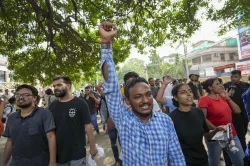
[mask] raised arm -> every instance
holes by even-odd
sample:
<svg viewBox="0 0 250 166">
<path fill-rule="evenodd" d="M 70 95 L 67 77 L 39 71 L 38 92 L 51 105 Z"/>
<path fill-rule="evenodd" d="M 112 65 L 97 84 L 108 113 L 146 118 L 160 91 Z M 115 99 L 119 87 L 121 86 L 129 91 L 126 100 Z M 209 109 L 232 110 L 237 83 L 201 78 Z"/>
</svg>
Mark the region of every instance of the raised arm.
<svg viewBox="0 0 250 166">
<path fill-rule="evenodd" d="M 165 104 L 163 105 L 167 104 L 167 100 L 165 96 L 163 96 L 164 94 L 164 92 L 168 84 L 172 82 L 172 81 L 171 77 L 167 76 L 165 76 L 163 80 L 163 82 L 162 86 L 159 90 L 157 94 L 156 100 L 158 100 L 156 101 L 160 103 L 161 104 Z"/>
<path fill-rule="evenodd" d="M 232 110 L 232 112 L 236 114 L 240 114 L 241 113 L 241 109 L 240 108 L 230 97 L 232 92 L 230 91 L 232 90 L 228 91 L 228 89 L 224 90 L 223 90 L 219 93 L 221 94 L 219 95 L 225 99 Z"/>
<path fill-rule="evenodd" d="M 101 68 L 104 79 L 104 92 L 106 100 L 108 106 L 108 110 L 112 119 L 117 127 L 119 128 L 120 121 L 121 121 L 123 111 L 125 107 L 124 106 L 121 93 L 120 94 L 120 90 L 116 73 L 116 69 L 115 64 L 113 60 L 112 53 L 112 46 L 111 48 L 112 39 L 117 33 L 117 29 L 112 23 L 108 22 L 104 22 L 99 26 L 99 30 L 101 37 L 101 53 L 102 57 L 101 64 Z"/>
</svg>

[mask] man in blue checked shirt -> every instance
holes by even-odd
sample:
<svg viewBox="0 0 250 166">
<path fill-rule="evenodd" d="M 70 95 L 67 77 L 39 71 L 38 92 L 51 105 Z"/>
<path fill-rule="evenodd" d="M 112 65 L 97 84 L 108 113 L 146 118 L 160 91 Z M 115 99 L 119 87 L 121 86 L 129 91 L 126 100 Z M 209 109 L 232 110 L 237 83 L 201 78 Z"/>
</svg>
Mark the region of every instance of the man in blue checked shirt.
<svg viewBox="0 0 250 166">
<path fill-rule="evenodd" d="M 132 80 L 125 86 L 125 94 L 127 102 L 131 105 L 132 111 L 129 110 L 124 104 L 117 79 L 115 66 L 112 55 L 112 49 L 111 45 L 113 37 L 115 37 L 117 33 L 117 28 L 111 22 L 105 22 L 100 25 L 99 29 L 101 37 L 101 51 L 102 57 L 101 68 L 105 80 L 104 85 L 104 91 L 110 114 L 118 130 L 123 154 L 123 166 L 168 166 L 169 163 L 172 166 L 185 166 L 185 160 L 171 119 L 165 114 L 153 111 L 153 99 L 151 91 L 147 81 L 143 78 L 139 77 Z"/>
</svg>

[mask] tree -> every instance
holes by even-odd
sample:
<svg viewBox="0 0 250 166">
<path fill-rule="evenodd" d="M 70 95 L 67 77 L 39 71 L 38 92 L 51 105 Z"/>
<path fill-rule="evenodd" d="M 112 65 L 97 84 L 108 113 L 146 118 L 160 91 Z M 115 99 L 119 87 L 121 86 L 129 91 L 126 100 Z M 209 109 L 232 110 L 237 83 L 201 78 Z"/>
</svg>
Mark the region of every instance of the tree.
<svg viewBox="0 0 250 166">
<path fill-rule="evenodd" d="M 123 78 L 125 74 L 132 71 L 135 72 L 139 74 L 139 76 L 146 78 L 144 63 L 144 61 L 136 58 L 133 58 L 131 59 L 120 68 L 118 72 L 118 79 L 120 84 L 123 84 L 124 83 Z"/>
<path fill-rule="evenodd" d="M 175 57 L 175 63 L 173 64 L 163 63 L 160 68 L 162 72 L 162 75 L 169 75 L 174 78 L 179 79 L 184 78 L 186 77 L 185 70 L 185 63 L 184 59 L 182 59 L 180 58 L 180 54 L 176 53 L 172 54 L 171 54 L 168 56 Z"/>
<path fill-rule="evenodd" d="M 155 52 L 157 51 L 154 50 L 150 51 L 151 55 L 149 56 L 150 62 L 147 66 L 148 77 L 151 78 L 161 78 L 162 76 L 162 75 L 160 67 L 162 63 L 162 58 L 160 58 L 160 56 Z"/>
<path fill-rule="evenodd" d="M 168 0 L 95 0 L 0 0 L 0 47 L 0 54 L 7 56 L 9 61 L 8 68 L 14 72 L 13 78 L 18 81 L 34 83 L 38 80 L 44 84 L 48 84 L 51 78 L 57 75 L 65 74 L 71 77 L 75 81 L 88 78 L 93 76 L 99 68 L 99 62 L 100 58 L 99 49 L 99 36 L 97 30 L 97 25 L 104 20 L 110 20 L 119 26 L 119 34 L 113 44 L 115 63 L 124 61 L 129 55 L 131 47 L 134 46 L 143 52 L 145 47 L 150 47 L 155 48 L 162 45 L 166 39 L 172 40 L 174 42 L 189 38 L 200 26 L 200 19 L 196 14 L 201 8 L 205 9 L 204 12 L 208 19 L 217 20 L 225 20 L 227 27 L 232 28 L 238 25 L 239 22 L 249 23 L 249 4 L 248 0 L 227 0 L 223 8 L 216 10 L 211 4 L 211 0 L 201 0 L 197 1 L 185 0 L 174 1 Z M 235 16 L 241 14 L 240 20 Z"/>
</svg>

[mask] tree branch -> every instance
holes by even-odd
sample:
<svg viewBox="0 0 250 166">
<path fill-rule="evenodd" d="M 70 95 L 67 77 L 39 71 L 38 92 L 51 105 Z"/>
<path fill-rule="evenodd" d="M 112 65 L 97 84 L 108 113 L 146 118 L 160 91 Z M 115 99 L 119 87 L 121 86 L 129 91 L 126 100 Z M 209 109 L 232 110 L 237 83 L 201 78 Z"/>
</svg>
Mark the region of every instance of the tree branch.
<svg viewBox="0 0 250 166">
<path fill-rule="evenodd" d="M 76 0 L 71 0 L 72 3 L 74 7 L 75 13 L 75 19 L 77 22 L 77 16 L 78 10 L 77 5 L 75 1 Z"/>
</svg>

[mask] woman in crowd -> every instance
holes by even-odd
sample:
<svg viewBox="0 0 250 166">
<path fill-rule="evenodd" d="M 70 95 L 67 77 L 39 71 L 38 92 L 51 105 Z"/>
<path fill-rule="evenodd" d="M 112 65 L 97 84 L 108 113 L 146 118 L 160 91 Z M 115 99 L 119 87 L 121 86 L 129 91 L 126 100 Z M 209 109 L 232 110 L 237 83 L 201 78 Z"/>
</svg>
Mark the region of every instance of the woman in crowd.
<svg viewBox="0 0 250 166">
<path fill-rule="evenodd" d="M 173 88 L 172 92 L 173 98 L 173 102 L 177 109 L 170 113 L 170 117 L 172 118 L 175 128 L 185 159 L 187 166 L 208 166 L 208 157 L 202 141 L 204 136 L 210 140 L 218 131 L 225 129 L 219 127 L 214 130 L 210 132 L 209 128 L 207 126 L 205 118 L 203 113 L 200 109 L 192 107 L 193 103 L 193 94 L 191 88 L 186 84 L 179 84 Z M 170 77 L 165 77 L 163 84 L 168 84 L 172 81 Z M 158 94 L 163 95 L 164 87 L 159 90 Z"/>
<path fill-rule="evenodd" d="M 239 114 L 241 111 L 238 105 L 233 102 L 230 97 L 230 92 L 227 92 L 217 78 L 210 78 L 201 84 L 208 94 L 200 98 L 199 102 L 198 107 L 202 109 L 205 115 L 208 128 L 212 130 L 219 126 L 224 126 L 230 123 L 232 128 L 232 133 L 234 141 L 236 146 L 239 150 L 235 152 L 232 151 L 227 148 L 227 152 L 231 159 L 233 165 L 238 166 L 243 166 L 244 164 L 243 158 L 245 157 L 241 144 L 237 136 L 236 132 L 232 123 L 232 117 L 231 113 Z M 205 140 L 208 148 L 209 161 L 209 165 L 214 166 L 218 166 L 220 162 L 220 157 L 222 150 L 221 146 L 220 146 L 218 141 L 213 141 Z"/>
</svg>

